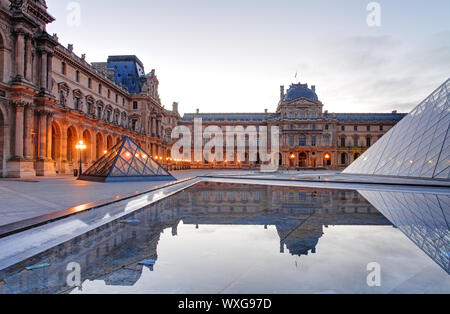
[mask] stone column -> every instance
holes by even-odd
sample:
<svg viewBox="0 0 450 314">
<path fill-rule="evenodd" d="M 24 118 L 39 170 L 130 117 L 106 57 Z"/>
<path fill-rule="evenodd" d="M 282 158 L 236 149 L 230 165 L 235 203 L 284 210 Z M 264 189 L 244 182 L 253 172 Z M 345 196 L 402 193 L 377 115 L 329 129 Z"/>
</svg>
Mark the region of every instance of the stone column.
<svg viewBox="0 0 450 314">
<path fill-rule="evenodd" d="M 157 136 L 156 135 L 156 122 L 154 117 L 152 117 L 151 120 L 152 130 L 151 128 L 152 136 L 153 137 Z"/>
<path fill-rule="evenodd" d="M 32 80 L 32 57 L 31 48 L 32 50 L 31 37 L 29 36 L 27 36 L 25 44 L 25 77 L 27 81 L 31 82 Z"/>
<path fill-rule="evenodd" d="M 48 69 L 47 62 L 48 60 L 46 51 L 42 51 L 41 54 L 41 88 L 45 90 L 47 90 L 47 73 Z"/>
<path fill-rule="evenodd" d="M 24 115 L 24 105 L 22 104 L 16 104 L 15 121 L 15 149 L 14 154 L 16 159 L 23 159 L 23 145 Z"/>
<path fill-rule="evenodd" d="M 53 116 L 50 112 L 47 116 L 47 124 L 46 128 L 47 136 L 47 154 L 46 156 L 48 160 L 52 160 L 52 128 Z"/>
<path fill-rule="evenodd" d="M 20 32 L 17 32 L 16 45 L 16 74 L 17 76 L 24 77 L 25 65 L 25 48 L 24 33 Z"/>
<path fill-rule="evenodd" d="M 31 106 L 27 106 L 25 109 L 25 113 L 24 134 L 24 155 L 25 159 L 31 160 L 32 159 L 31 152 L 32 154 L 31 145 L 31 134 L 33 119 L 33 114 L 34 110 Z"/>
<path fill-rule="evenodd" d="M 53 53 L 48 53 L 47 56 L 47 89 L 50 90 L 51 90 L 52 86 L 52 67 Z"/>
<path fill-rule="evenodd" d="M 47 113 L 43 111 L 43 112 L 40 113 L 39 120 L 39 156 L 38 156 L 40 160 L 45 160 L 47 155 L 46 152 L 47 148 L 46 144 L 47 136 Z"/>
</svg>

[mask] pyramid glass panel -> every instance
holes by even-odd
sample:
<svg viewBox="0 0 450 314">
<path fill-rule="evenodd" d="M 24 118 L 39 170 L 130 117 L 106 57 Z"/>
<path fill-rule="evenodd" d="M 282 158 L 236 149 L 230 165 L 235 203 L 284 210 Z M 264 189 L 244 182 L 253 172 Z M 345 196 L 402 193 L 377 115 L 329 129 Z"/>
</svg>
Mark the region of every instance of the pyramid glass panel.
<svg viewBox="0 0 450 314">
<path fill-rule="evenodd" d="M 109 151 L 92 165 L 79 179 L 80 180 L 107 182 L 116 181 L 171 181 L 176 180 L 170 173 L 154 160 L 130 138 L 126 137 Z"/>
<path fill-rule="evenodd" d="M 450 136 L 449 132 L 450 118 L 450 78 L 401 121 L 344 171 L 344 173 L 351 174 L 397 176 L 448 180 L 450 172 Z"/>
</svg>

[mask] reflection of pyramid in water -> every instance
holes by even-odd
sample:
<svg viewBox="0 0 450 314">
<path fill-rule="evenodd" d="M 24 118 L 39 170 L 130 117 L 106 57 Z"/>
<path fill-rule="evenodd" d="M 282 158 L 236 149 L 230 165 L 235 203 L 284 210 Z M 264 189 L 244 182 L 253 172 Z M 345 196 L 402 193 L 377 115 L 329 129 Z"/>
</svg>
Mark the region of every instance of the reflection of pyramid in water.
<svg viewBox="0 0 450 314">
<path fill-rule="evenodd" d="M 169 181 L 176 180 L 173 176 L 139 147 L 134 141 L 126 136 L 122 141 L 117 144 L 102 157 L 93 164 L 80 178 L 80 180 L 111 182 L 117 181 L 121 182 L 126 181 Z"/>
<path fill-rule="evenodd" d="M 443 179 L 450 179 L 450 142 L 449 131 L 450 117 L 450 78 L 426 99 L 359 158 L 344 171 L 344 173 L 355 174 L 378 175 Z"/>
</svg>

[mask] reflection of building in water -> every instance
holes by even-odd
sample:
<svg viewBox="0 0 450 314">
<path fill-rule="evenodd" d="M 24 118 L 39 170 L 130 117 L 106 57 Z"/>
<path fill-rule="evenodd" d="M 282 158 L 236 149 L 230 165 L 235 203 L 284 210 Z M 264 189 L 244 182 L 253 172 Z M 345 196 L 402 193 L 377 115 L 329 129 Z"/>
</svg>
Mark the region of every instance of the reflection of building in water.
<svg viewBox="0 0 450 314">
<path fill-rule="evenodd" d="M 323 227 L 329 225 L 390 225 L 389 221 L 356 192 L 269 186 L 256 186 L 232 184 L 210 183 L 204 182 L 132 214 L 126 219 L 138 219 L 137 223 L 112 222 L 1 272 L 0 279 L 6 280 L 6 285 L 0 287 L 0 293 L 17 292 L 31 293 L 35 292 L 48 293 L 70 291 L 65 279 L 71 271 L 66 270 L 68 263 L 75 262 L 80 263 L 82 280 L 104 280 L 107 285 L 133 285 L 139 280 L 144 267 L 139 262 L 148 259 L 157 259 L 157 246 L 162 232 L 170 227 L 175 236 L 179 222 L 195 225 L 222 225 L 220 224 L 275 226 L 280 238 L 280 249 L 283 253 L 286 247 L 292 255 L 305 255 L 309 252 L 314 253 L 319 239 L 323 234 Z M 32 271 L 23 271 L 24 267 L 48 262 L 52 266 Z"/>
<path fill-rule="evenodd" d="M 449 229 L 450 217 L 450 195 L 428 194 L 420 194 L 396 192 L 361 191 L 361 194 L 370 202 L 377 207 L 380 211 L 418 246 L 448 273 L 450 274 L 450 233 Z"/>
</svg>

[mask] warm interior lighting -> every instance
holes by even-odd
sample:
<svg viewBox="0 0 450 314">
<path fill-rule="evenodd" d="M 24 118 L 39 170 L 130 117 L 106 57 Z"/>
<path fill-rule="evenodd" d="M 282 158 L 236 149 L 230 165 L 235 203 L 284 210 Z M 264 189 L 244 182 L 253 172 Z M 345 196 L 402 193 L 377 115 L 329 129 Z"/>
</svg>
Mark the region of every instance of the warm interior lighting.
<svg viewBox="0 0 450 314">
<path fill-rule="evenodd" d="M 328 154 L 325 154 L 324 158 L 327 160 L 329 160 L 331 158 L 330 154 L 326 153 Z"/>
<path fill-rule="evenodd" d="M 125 155 L 126 158 L 130 158 L 131 157 L 131 153 L 130 152 L 126 152 Z"/>
<path fill-rule="evenodd" d="M 295 154 L 291 154 L 290 157 L 290 159 L 295 159 Z"/>
<path fill-rule="evenodd" d="M 143 159 L 147 159 L 148 156 L 145 154 L 143 154 L 142 157 Z"/>
<path fill-rule="evenodd" d="M 104 154 L 107 154 L 107 150 L 104 150 Z"/>
</svg>

